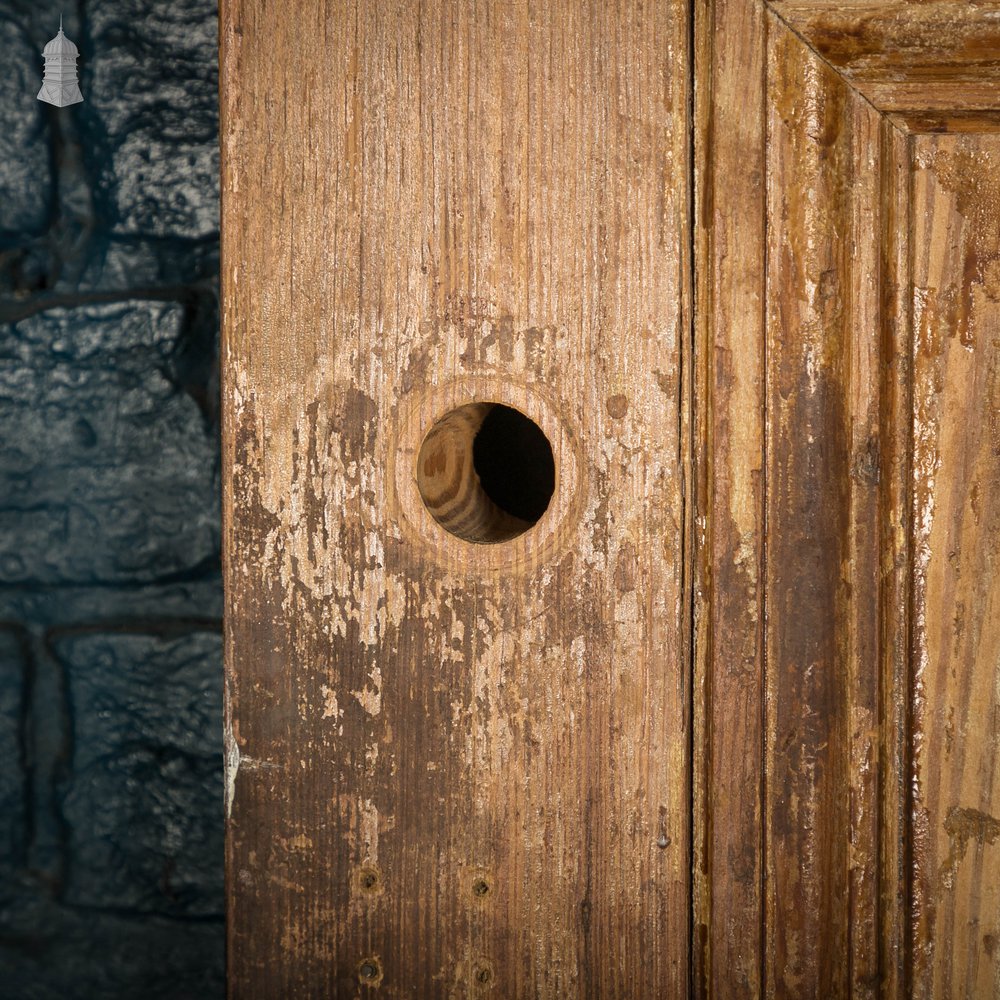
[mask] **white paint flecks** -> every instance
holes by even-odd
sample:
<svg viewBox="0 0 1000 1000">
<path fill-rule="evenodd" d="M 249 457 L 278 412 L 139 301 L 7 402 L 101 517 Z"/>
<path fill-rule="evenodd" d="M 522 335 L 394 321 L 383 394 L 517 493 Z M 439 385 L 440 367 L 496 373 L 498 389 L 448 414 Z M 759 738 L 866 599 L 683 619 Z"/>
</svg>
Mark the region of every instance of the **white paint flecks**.
<svg viewBox="0 0 1000 1000">
<path fill-rule="evenodd" d="M 364 857 L 367 862 L 376 863 L 378 859 L 379 815 L 377 808 L 370 799 L 359 800 L 359 814 L 362 842 L 364 846 Z"/>
<path fill-rule="evenodd" d="M 227 819 L 231 818 L 232 807 L 235 796 L 235 789 L 236 779 L 240 764 L 240 751 L 233 732 L 231 712 L 229 708 L 228 683 L 226 685 L 226 716 L 224 730 L 224 805 Z"/>
</svg>

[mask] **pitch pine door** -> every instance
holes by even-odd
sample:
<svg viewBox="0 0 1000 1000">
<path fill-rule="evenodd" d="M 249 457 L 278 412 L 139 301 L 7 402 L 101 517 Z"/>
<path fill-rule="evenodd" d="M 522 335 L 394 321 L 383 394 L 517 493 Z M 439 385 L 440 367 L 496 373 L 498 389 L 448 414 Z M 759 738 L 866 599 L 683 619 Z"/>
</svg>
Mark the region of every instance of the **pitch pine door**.
<svg viewBox="0 0 1000 1000">
<path fill-rule="evenodd" d="M 227 791 L 230 995 L 237 998 L 991 997 L 1000 993 L 1000 5 L 729 0 L 223 1 L 221 10 Z"/>
</svg>

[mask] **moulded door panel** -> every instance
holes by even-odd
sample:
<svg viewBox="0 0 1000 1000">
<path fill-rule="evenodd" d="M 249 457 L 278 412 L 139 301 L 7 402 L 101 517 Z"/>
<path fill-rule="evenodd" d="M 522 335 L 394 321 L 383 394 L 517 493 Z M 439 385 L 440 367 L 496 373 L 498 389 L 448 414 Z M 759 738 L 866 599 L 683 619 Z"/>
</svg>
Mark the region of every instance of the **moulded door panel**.
<svg viewBox="0 0 1000 1000">
<path fill-rule="evenodd" d="M 1000 312 L 1000 6 L 987 4 L 716 1 L 696 8 L 696 314 L 701 363 L 696 380 L 698 498 L 708 526 L 697 560 L 695 847 L 696 990 L 700 995 L 804 997 L 986 997 L 1000 994 L 1000 794 L 995 779 L 1000 737 L 998 477 L 1000 473 Z"/>
</svg>

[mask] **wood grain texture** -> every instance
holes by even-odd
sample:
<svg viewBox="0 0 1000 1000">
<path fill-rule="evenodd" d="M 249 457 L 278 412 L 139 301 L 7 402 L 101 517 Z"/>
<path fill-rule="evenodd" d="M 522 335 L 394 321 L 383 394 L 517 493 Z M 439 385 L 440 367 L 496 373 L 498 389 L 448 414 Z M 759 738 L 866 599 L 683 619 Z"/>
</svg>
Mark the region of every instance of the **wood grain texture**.
<svg viewBox="0 0 1000 1000">
<path fill-rule="evenodd" d="M 995 110 L 1000 108 L 1000 5 L 995 3 L 939 2 L 807 2 L 800 0 L 775 0 L 769 5 L 789 27 L 881 111 L 910 111 Z"/>
<path fill-rule="evenodd" d="M 695 7 L 696 297 L 698 367 L 695 386 L 697 498 L 695 764 L 694 918 L 695 926 L 693 984 L 695 996 L 756 997 L 763 991 L 763 644 L 764 454 L 765 96 L 765 11 L 762 4 L 720 0 Z"/>
<path fill-rule="evenodd" d="M 702 939 L 694 986 L 701 995 L 874 996 L 881 976 L 880 859 L 882 775 L 880 637 L 881 534 L 879 445 L 883 403 L 883 258 L 884 171 L 894 156 L 895 130 L 775 16 L 747 21 L 756 6 L 720 2 L 701 23 L 699 56 L 712 73 L 696 73 L 699 196 L 698 319 L 708 361 L 695 403 L 705 446 L 701 481 L 706 514 L 697 638 L 705 723 L 698 744 L 706 810 L 694 901 Z M 732 531 L 733 511 L 742 519 L 742 532 Z M 746 86 L 760 74 L 760 90 Z"/>
<path fill-rule="evenodd" d="M 1000 994 L 1000 810 L 995 773 L 1000 731 L 998 542 L 1000 522 L 1000 150 L 994 5 L 716 1 L 703 3 L 294 3 L 228 0 L 222 6 L 224 405 L 229 961 L 233 997 L 974 997 Z M 484 502 L 468 461 L 474 430 L 496 402 L 522 411 L 546 432 L 557 466 L 550 509 L 526 531 Z"/>
<path fill-rule="evenodd" d="M 417 455 L 416 472 L 418 488 L 425 505 L 437 523 L 453 534 L 470 541 L 489 544 L 506 541 L 524 532 L 533 523 L 516 516 L 501 507 L 489 496 L 476 469 L 474 453 L 476 439 L 494 405 L 487 402 L 476 402 L 451 411 L 440 418 L 426 434 Z"/>
<path fill-rule="evenodd" d="M 697 324 L 703 366 L 697 386 L 700 555 L 697 598 L 695 989 L 697 994 L 837 997 L 984 996 L 995 993 L 994 933 L 983 913 L 996 911 L 992 779 L 995 666 L 986 534 L 974 536 L 979 586 L 975 635 L 986 651 L 965 653 L 962 667 L 936 653 L 939 700 L 955 713 L 981 709 L 980 722 L 965 721 L 972 772 L 961 771 L 965 794 L 980 804 L 961 807 L 936 789 L 929 804 L 920 779 L 958 737 L 941 722 L 930 726 L 916 650 L 928 613 L 921 573 L 918 492 L 943 488 L 923 480 L 920 440 L 914 437 L 932 380 L 921 378 L 914 319 L 922 300 L 911 269 L 922 251 L 951 283 L 949 318 L 970 315 L 991 249 L 970 265 L 964 245 L 983 246 L 982 226 L 997 228 L 986 207 L 997 117 L 993 70 L 959 46 L 930 46 L 931 5 L 917 5 L 911 20 L 899 5 L 772 3 L 761 31 L 756 4 L 716 0 L 696 20 Z M 953 195 L 951 209 L 921 188 L 914 150 L 939 141 L 978 149 L 977 214 L 969 219 L 972 194 Z M 957 398 L 938 431 L 986 476 L 991 462 L 982 432 L 970 443 Z M 983 858 L 957 903 L 941 888 L 940 871 L 954 863 L 951 843 Z M 749 670 L 739 642 L 762 609 L 763 653 Z M 850 38 L 876 36 L 894 49 L 847 61 Z M 761 586 L 749 589 L 732 575 L 735 552 L 761 569 Z M 749 529 L 738 550 L 730 524 L 734 495 Z M 992 414 L 990 364 L 983 355 L 981 410 Z M 951 623 L 952 592 L 939 589 L 933 614 Z M 831 23 L 830 44 L 843 44 L 842 60 L 813 28 Z M 748 892 L 745 872 L 759 870 L 756 850 L 764 861 L 760 881 Z M 761 371 L 765 390 L 762 418 L 752 390 Z M 754 690 L 762 690 L 763 732 L 756 728 Z M 933 58 L 947 87 L 927 83 Z M 873 88 L 880 81 L 900 99 L 893 104 Z M 766 55 L 766 88 L 757 87 L 761 55 Z M 732 367 L 726 349 L 745 336 Z M 761 154 L 766 192 L 755 185 Z M 953 497 L 966 467 L 946 487 Z M 957 133 L 933 140 L 921 132 Z M 734 459 L 736 433 L 745 447 Z M 765 510 L 753 520 L 758 496 Z"/>
<path fill-rule="evenodd" d="M 878 244 L 871 227 L 879 212 L 880 116 L 776 18 L 771 18 L 768 42 L 767 470 L 766 671 L 766 952 L 768 989 L 774 996 L 876 996 L 878 979 L 877 838 L 878 707 L 877 620 L 870 611 L 877 598 L 879 567 L 877 520 L 879 319 Z"/>
<path fill-rule="evenodd" d="M 229 0 L 222 4 L 223 237 L 229 968 L 232 997 L 673 997 L 686 995 L 690 963 L 690 581 L 689 424 L 690 342 L 688 13 L 681 2 L 270 3 Z M 450 408 L 485 400 L 520 408 L 546 431 L 557 459 L 552 506 L 530 531 L 498 546 L 462 542 L 433 521 L 417 493 L 416 458 L 424 433 Z"/>
<path fill-rule="evenodd" d="M 979 134 L 1000 132 L 1000 111 L 996 108 L 977 110 L 951 109 L 946 107 L 942 110 L 921 110 L 888 113 L 887 117 L 897 129 L 906 133 L 919 134 L 935 134 L 956 133 Z"/>
<path fill-rule="evenodd" d="M 887 121 L 882 121 L 883 153 L 881 161 L 880 290 L 881 314 L 879 326 L 881 349 L 878 524 L 881 559 L 878 601 L 867 613 L 877 615 L 881 647 L 873 665 L 879 674 L 879 715 L 881 751 L 879 757 L 879 835 L 880 975 L 883 997 L 904 998 L 908 990 L 908 926 L 911 849 L 909 813 L 910 775 L 910 639 L 912 528 L 911 480 L 913 383 L 911 362 L 912 326 L 910 266 L 912 220 L 910 191 L 912 174 L 911 140 Z"/>
<path fill-rule="evenodd" d="M 1000 545 L 1000 138 L 991 135 L 924 137 L 915 140 L 912 184 L 913 440 L 912 738 L 913 742 L 913 995 L 918 998 L 1000 996 Z"/>
</svg>

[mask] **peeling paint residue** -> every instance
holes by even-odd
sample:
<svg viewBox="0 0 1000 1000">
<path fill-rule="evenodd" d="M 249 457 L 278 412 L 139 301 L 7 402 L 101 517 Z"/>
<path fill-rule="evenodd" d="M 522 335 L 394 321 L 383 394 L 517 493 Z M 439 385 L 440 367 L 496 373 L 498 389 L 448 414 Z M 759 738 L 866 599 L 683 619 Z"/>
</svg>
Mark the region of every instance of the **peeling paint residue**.
<svg viewBox="0 0 1000 1000">
<path fill-rule="evenodd" d="M 690 868 L 689 749 L 691 745 L 685 569 L 690 447 L 687 184 L 688 114 L 686 8 L 612 2 L 599 18 L 566 1 L 539 20 L 521 4 L 484 18 L 465 5 L 360 4 L 346 17 L 294 18 L 265 3 L 243 11 L 239 81 L 241 194 L 225 205 L 229 274 L 225 320 L 227 444 L 230 663 L 240 685 L 240 800 L 230 827 L 230 864 L 255 876 L 230 886 L 234 989 L 261 997 L 378 989 L 384 997 L 461 996 L 670 995 L 684 991 Z M 429 428 L 468 395 L 521 408 L 548 436 L 557 468 L 553 503 L 540 521 L 508 544 L 473 544 L 443 530 L 420 498 L 417 459 Z M 312 81 L 307 101 L 282 100 L 285 52 Z M 485 873 L 490 892 L 473 897 L 474 874 Z"/>
<path fill-rule="evenodd" d="M 358 810 L 360 827 L 360 839 L 363 846 L 363 861 L 374 864 L 378 862 L 379 834 L 379 811 L 370 798 L 359 802 Z"/>
<path fill-rule="evenodd" d="M 233 731 L 232 708 L 230 702 L 229 684 L 227 678 L 224 688 L 224 806 L 227 819 L 231 818 L 233 804 L 235 797 L 236 781 L 240 764 L 240 750 Z"/>
</svg>

